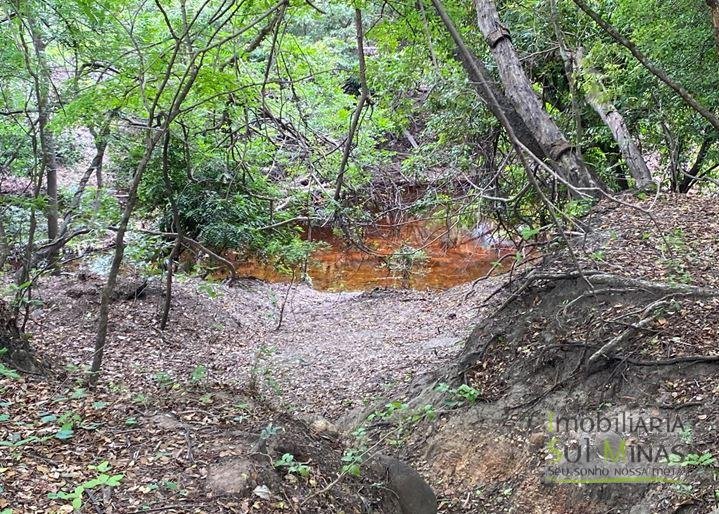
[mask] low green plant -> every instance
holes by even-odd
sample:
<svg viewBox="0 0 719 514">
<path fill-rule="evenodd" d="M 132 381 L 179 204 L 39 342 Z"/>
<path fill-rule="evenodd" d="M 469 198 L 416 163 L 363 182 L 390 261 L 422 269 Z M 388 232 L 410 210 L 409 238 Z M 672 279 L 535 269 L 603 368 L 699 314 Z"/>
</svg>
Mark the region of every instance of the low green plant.
<svg viewBox="0 0 719 514">
<path fill-rule="evenodd" d="M 206 295 L 210 300 L 217 298 L 219 295 L 219 291 L 218 287 L 214 284 L 206 280 L 205 280 L 197 285 L 197 291 L 202 293 Z"/>
<path fill-rule="evenodd" d="M 275 378 L 273 374 L 273 367 L 270 359 L 276 352 L 276 347 L 262 343 L 257 350 L 253 363 L 250 369 L 250 386 L 261 394 L 262 392 L 261 384 L 266 384 L 277 397 L 281 397 L 283 393 L 282 389 L 279 383 Z"/>
<path fill-rule="evenodd" d="M 99 473 L 96 477 L 77 486 L 71 491 L 61 491 L 54 493 L 49 493 L 47 498 L 56 499 L 69 500 L 74 511 L 80 511 L 83 504 L 83 496 L 88 491 L 100 487 L 115 487 L 119 485 L 124 477 L 124 474 L 117 474 L 111 475 L 107 473 L 111 467 L 107 461 L 104 461 L 96 466 L 90 467 Z"/>
<path fill-rule="evenodd" d="M 449 397 L 445 402 L 451 407 L 458 407 L 468 403 L 469 405 L 477 402 L 481 396 L 481 391 L 467 384 L 463 384 L 456 388 L 451 387 L 445 383 L 441 383 L 436 386 L 435 390 L 443 393 L 447 393 Z"/>
<path fill-rule="evenodd" d="M 342 463 L 341 472 L 347 474 L 358 477 L 361 475 L 361 466 L 363 459 L 364 452 L 356 448 L 351 448 L 346 450 L 341 459 Z"/>
<path fill-rule="evenodd" d="M 179 490 L 179 485 L 177 482 L 173 481 L 168 481 L 166 480 L 161 483 L 162 487 L 167 490 L 170 491 L 174 492 Z"/>
<path fill-rule="evenodd" d="M 603 250 L 599 250 L 591 253 L 590 256 L 591 259 L 596 262 L 601 262 L 605 260 L 605 253 Z"/>
<path fill-rule="evenodd" d="M 669 463 L 672 464 L 684 467 L 713 467 L 716 463 L 716 459 L 711 452 L 705 452 L 700 454 L 696 453 L 692 453 L 682 456 L 675 454 L 669 455 Z"/>
<path fill-rule="evenodd" d="M 0 362 L 0 376 L 14 380 L 18 380 L 22 377 L 18 373 L 5 365 L 4 363 Z M 8 348 L 0 348 L 0 357 L 1 357 L 8 352 Z"/>
<path fill-rule="evenodd" d="M 380 418 L 385 421 L 393 417 L 395 414 L 403 412 L 407 410 L 409 406 L 408 404 L 400 401 L 393 401 L 386 404 L 382 410 L 377 410 L 371 414 L 367 417 L 367 421 L 372 421 L 378 418 Z"/>
<path fill-rule="evenodd" d="M 427 404 L 422 407 L 410 415 L 410 422 L 415 423 L 426 420 L 427 421 L 433 421 L 437 418 L 437 414 L 436 410 L 434 406 L 430 404 Z"/>
<path fill-rule="evenodd" d="M 260 438 L 263 440 L 266 440 L 276 435 L 282 428 L 271 423 L 270 423 L 265 427 L 263 428 L 260 434 Z"/>
<path fill-rule="evenodd" d="M 193 370 L 190 377 L 191 382 L 196 384 L 204 380 L 207 376 L 207 368 L 203 365 L 197 365 Z"/>
<path fill-rule="evenodd" d="M 153 375 L 153 381 L 162 387 L 168 387 L 170 386 L 175 382 L 171 375 L 164 371 L 160 371 Z"/>
<path fill-rule="evenodd" d="M 275 468 L 283 468 L 290 474 L 295 474 L 304 477 L 309 477 L 311 469 L 304 463 L 297 462 L 291 453 L 284 453 L 280 459 L 276 460 L 273 464 Z"/>
<path fill-rule="evenodd" d="M 682 441 L 686 444 L 690 444 L 692 442 L 693 438 L 693 432 L 692 428 L 688 427 L 685 428 L 679 432 L 679 436 Z"/>
<path fill-rule="evenodd" d="M 387 260 L 387 266 L 392 274 L 402 279 L 403 282 L 407 283 L 413 274 L 418 272 L 418 270 L 425 266 L 429 258 L 427 254 L 424 250 L 415 248 L 408 245 L 403 245 L 391 254 Z"/>
</svg>

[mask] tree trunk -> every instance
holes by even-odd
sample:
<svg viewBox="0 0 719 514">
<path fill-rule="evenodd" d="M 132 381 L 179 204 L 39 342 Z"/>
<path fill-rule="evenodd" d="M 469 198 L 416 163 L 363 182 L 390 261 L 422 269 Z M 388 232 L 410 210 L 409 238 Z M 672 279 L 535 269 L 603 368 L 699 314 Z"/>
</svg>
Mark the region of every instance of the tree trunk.
<svg viewBox="0 0 719 514">
<path fill-rule="evenodd" d="M 46 189 L 48 200 L 46 212 L 48 228 L 48 240 L 52 241 L 57 238 L 59 230 L 58 196 L 56 150 L 53 134 L 48 130 L 47 126 L 50 120 L 50 106 L 49 91 L 52 78 L 45 52 L 46 45 L 34 19 L 30 16 L 28 23 L 38 69 L 34 74 L 38 115 L 38 129 L 42 154 L 42 162 L 46 178 Z M 51 261 L 55 259 L 56 254 L 52 253 L 47 256 Z"/>
<path fill-rule="evenodd" d="M 174 262 L 179 256 L 183 240 L 183 230 L 180 220 L 180 213 L 175 196 L 173 184 L 169 174 L 169 155 L 170 133 L 168 130 L 164 135 L 162 157 L 162 168 L 163 178 L 165 185 L 172 212 L 173 229 L 177 234 L 172 250 L 167 260 L 166 270 L 167 274 L 166 281 L 166 285 L 165 300 L 160 320 L 160 329 L 164 331 L 169 320 L 169 315 L 171 307 L 173 278 L 174 270 Z"/>
<path fill-rule="evenodd" d="M 575 152 L 556 124 L 543 108 L 521 66 L 520 61 L 511 41 L 509 31 L 501 23 L 493 0 L 475 0 L 479 28 L 489 45 L 492 54 L 497 64 L 500 77 L 509 98 L 518 113 L 551 160 L 557 163 L 562 178 L 570 185 L 594 196 L 598 196 L 603 188 L 603 184 L 590 172 Z M 578 191 L 574 191 L 575 197 Z"/>
<path fill-rule="evenodd" d="M 349 130 L 340 165 L 336 182 L 334 199 L 337 203 L 341 198 L 341 193 L 344 181 L 344 176 L 352 149 L 355 135 L 359 125 L 361 115 L 364 108 L 369 99 L 369 91 L 366 79 L 366 68 L 364 50 L 364 38 L 362 14 L 360 8 L 355 8 L 355 24 L 359 71 L 360 93 L 355 110 L 351 119 Z"/>
<path fill-rule="evenodd" d="M 115 239 L 115 250 L 111 266 L 105 286 L 102 290 L 97 333 L 95 339 L 95 349 L 90 371 L 90 383 L 95 384 L 98 379 L 103 357 L 108 329 L 109 308 L 112 296 L 117 280 L 124 254 L 125 243 L 124 238 L 137 198 L 137 193 L 141 179 L 152 157 L 155 148 L 167 127 L 167 122 L 161 129 L 147 136 L 145 151 L 135 170 L 134 178 L 130 185 L 127 202 L 121 217 Z"/>
<path fill-rule="evenodd" d="M 469 77 L 473 87 L 493 115 L 497 118 L 503 113 L 513 130 L 518 140 L 534 154 L 544 160 L 548 157 L 544 150 L 505 94 L 492 79 L 490 74 L 482 61 L 472 56 L 473 65 L 469 62 L 469 58 L 460 53 L 457 56 L 462 63 Z M 491 102 L 486 91 L 481 86 L 483 80 L 489 85 L 497 103 Z"/>
<path fill-rule="evenodd" d="M 10 366 L 21 371 L 36 373 L 42 371 L 42 367 L 33 354 L 27 340 L 22 334 L 18 327 L 17 320 L 14 310 L 4 301 L 0 299 L 0 359 L 10 364 Z"/>
<path fill-rule="evenodd" d="M 705 0 L 710 10 L 710 15 L 713 27 L 714 27 L 714 35 L 718 53 L 719 51 L 719 0 Z"/>
<path fill-rule="evenodd" d="M 705 136 L 699 149 L 693 165 L 688 171 L 684 173 L 680 181 L 678 181 L 677 190 L 681 193 L 687 193 L 700 177 L 701 168 L 711 147 L 715 140 L 709 136 Z"/>
<path fill-rule="evenodd" d="M 587 102 L 597 113 L 610 130 L 614 139 L 617 143 L 621 154 L 635 182 L 638 189 L 643 189 L 652 183 L 651 173 L 622 116 L 608 98 L 606 90 L 602 84 L 600 74 L 593 68 L 584 66 L 581 47 L 575 55 L 575 66 L 586 74 L 589 80 L 585 89 Z"/>
<path fill-rule="evenodd" d="M 572 0 L 575 4 L 607 33 L 614 41 L 628 49 L 641 65 L 645 67 L 648 71 L 678 94 L 686 104 L 703 117 L 719 132 L 719 120 L 713 111 L 700 103 L 680 84 L 676 82 L 662 69 L 652 63 L 637 47 L 634 43 L 624 36 L 614 27 L 606 21 L 596 12 L 592 10 L 584 0 Z"/>
</svg>

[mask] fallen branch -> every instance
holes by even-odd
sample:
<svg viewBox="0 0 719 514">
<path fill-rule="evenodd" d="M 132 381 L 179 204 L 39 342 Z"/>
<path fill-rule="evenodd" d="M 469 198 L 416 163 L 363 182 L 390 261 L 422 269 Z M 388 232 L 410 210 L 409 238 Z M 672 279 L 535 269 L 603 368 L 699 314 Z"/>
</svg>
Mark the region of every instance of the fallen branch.
<svg viewBox="0 0 719 514">
<path fill-rule="evenodd" d="M 643 317 L 639 322 L 635 323 L 605 344 L 597 351 L 588 358 L 588 364 L 592 364 L 602 357 L 607 357 L 609 353 L 625 341 L 636 332 L 655 320 L 656 316 L 650 315 L 653 311 L 663 306 L 667 305 L 670 301 L 665 298 L 653 302 L 646 307 L 643 312 Z"/>
</svg>

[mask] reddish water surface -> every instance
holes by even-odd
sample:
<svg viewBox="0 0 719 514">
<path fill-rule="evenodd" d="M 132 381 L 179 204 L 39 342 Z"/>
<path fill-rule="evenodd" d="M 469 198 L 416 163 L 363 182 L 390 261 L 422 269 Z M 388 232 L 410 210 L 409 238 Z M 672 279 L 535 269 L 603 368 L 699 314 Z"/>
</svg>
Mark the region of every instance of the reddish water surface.
<svg viewBox="0 0 719 514">
<path fill-rule="evenodd" d="M 499 248 L 485 245 L 481 238 L 474 237 L 468 232 L 453 231 L 448 239 L 445 227 L 416 221 L 397 227 L 378 226 L 369 231 L 363 241 L 377 256 L 360 250 L 328 232 L 314 229 L 312 237 L 313 241 L 322 241 L 329 245 L 328 249 L 315 251 L 307 268 L 313 287 L 320 290 L 341 291 L 353 291 L 366 290 L 378 287 L 425 289 L 444 289 L 470 281 L 488 274 L 499 257 L 512 251 L 506 246 Z M 389 256 L 404 245 L 423 249 L 428 258 L 424 263 L 413 268 L 409 275 L 389 269 L 383 256 Z M 256 262 L 237 262 L 237 271 L 239 276 L 251 276 L 272 282 L 290 282 L 290 276 L 279 273 L 268 265 Z"/>
</svg>

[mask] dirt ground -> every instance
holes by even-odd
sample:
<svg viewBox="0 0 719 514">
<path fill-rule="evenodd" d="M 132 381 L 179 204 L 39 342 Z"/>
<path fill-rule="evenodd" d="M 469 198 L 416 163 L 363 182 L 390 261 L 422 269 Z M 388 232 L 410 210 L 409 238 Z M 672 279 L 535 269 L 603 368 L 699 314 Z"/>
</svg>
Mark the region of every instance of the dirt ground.
<svg viewBox="0 0 719 514">
<path fill-rule="evenodd" d="M 152 279 L 141 299 L 114 302 L 112 309 L 110 333 L 103 370 L 103 379 L 155 383 L 159 373 L 178 380 L 188 377 L 197 366 L 206 366 L 209 380 L 220 383 L 245 384 L 253 374 L 274 402 L 295 412 L 334 420 L 379 398 L 389 398 L 406 393 L 408 383 L 439 368 L 456 357 L 475 322 L 479 319 L 481 301 L 499 282 L 494 277 L 477 285 L 471 298 L 465 300 L 470 284 L 440 292 L 388 290 L 348 293 L 319 292 L 303 285 L 288 286 L 248 280 L 231 285 L 209 285 L 195 278 L 175 283 L 170 323 L 164 332 L 158 329 L 157 314 L 163 298 L 160 281 Z M 76 273 L 46 281 L 37 296 L 45 306 L 34 312 L 28 325 L 36 347 L 52 358 L 79 366 L 89 363 L 93 352 L 94 322 L 102 280 L 94 276 L 79 282 Z M 285 302 L 281 326 L 278 316 Z"/>
<path fill-rule="evenodd" d="M 508 277 L 492 278 L 475 285 L 466 284 L 446 291 L 377 290 L 352 293 L 317 292 L 311 288 L 242 280 L 230 285 L 177 277 L 169 327 L 160 332 L 156 317 L 163 299 L 161 281 L 152 277 L 138 299 L 129 294 L 142 282 L 130 269 L 123 272 L 120 297 L 112 304 L 110 332 L 100 388 L 90 392 L 78 379 L 93 355 L 95 321 L 103 279 L 84 269 L 42 280 L 26 328 L 35 347 L 58 374 L 51 380 L 0 377 L 0 512 L 72 512 L 72 491 L 98 477 L 121 475 L 120 483 L 83 493 L 83 512 L 367 512 L 392 512 L 374 474 L 335 482 L 347 450 L 362 444 L 408 460 L 432 485 L 443 513 L 553 512 L 578 513 L 710 512 L 717 507 L 716 464 L 690 465 L 702 473 L 688 486 L 551 486 L 541 480 L 548 453 L 541 417 L 546 410 L 561 409 L 577 413 L 598 409 L 680 412 L 693 428 L 685 434 L 689 451 L 716 457 L 717 449 L 717 298 L 631 284 L 606 284 L 590 295 L 577 276 L 542 280 L 523 290 L 519 281 L 482 305 Z M 632 208 L 601 205 L 590 215 L 596 230 L 574 247 L 586 271 L 660 282 L 666 287 L 717 286 L 716 199 L 690 198 L 641 201 L 642 209 L 652 209 L 659 224 Z M 597 370 L 585 368 L 586 356 L 628 329 L 630 333 Z M 470 385 L 471 401 L 436 389 L 436 381 Z M 308 477 L 274 464 L 287 452 L 309 468 Z M 551 254 L 544 264 L 546 273 L 567 273 L 566 262 Z M 651 301 L 666 301 L 664 310 L 646 310 Z M 279 433 L 286 439 L 268 446 L 261 442 Z M 511 298 L 515 298 L 500 315 L 486 317 Z M 228 486 L 224 475 L 248 476 Z M 346 433 L 361 423 L 363 433 Z M 536 424 L 526 414 L 537 411 Z"/>
<path fill-rule="evenodd" d="M 306 286 L 275 285 L 247 279 L 233 284 L 210 284 L 194 278 L 176 281 L 170 323 L 165 331 L 158 330 L 157 313 L 163 300 L 161 283 L 151 278 L 139 299 L 125 297 L 143 282 L 126 269 L 119 286 L 122 296 L 112 303 L 110 333 L 100 386 L 90 392 L 80 379 L 93 354 L 95 319 L 103 280 L 81 269 L 42 281 L 34 297 L 38 303 L 25 326 L 34 347 L 52 366 L 55 376 L 49 380 L 28 376 L 18 380 L 0 377 L 1 410 L 0 437 L 5 447 L 0 450 L 0 512 L 71 512 L 73 491 L 100 476 L 123 476 L 115 486 L 102 485 L 82 494 L 82 512 L 132 513 L 159 510 L 170 512 L 362 512 L 371 505 L 375 512 L 399 513 L 384 489 L 374 486 L 383 480 L 364 467 L 360 478 L 348 476 L 336 483 L 346 445 L 338 431 L 350 428 L 378 402 L 410 398 L 410 384 L 424 379 L 460 354 L 464 339 L 479 317 L 481 299 L 498 283 L 495 278 L 476 286 L 474 295 L 465 300 L 470 284 L 442 292 L 383 290 L 352 293 L 317 292 Z M 310 468 L 306 478 L 272 465 L 287 452 Z M 257 446 L 270 433 L 274 445 L 258 453 Z M 255 487 L 268 487 L 271 495 L 255 494 Z M 228 485 L 217 475 L 231 477 Z M 237 484 L 237 476 L 250 476 Z M 282 324 L 278 319 L 284 302 Z"/>
</svg>

